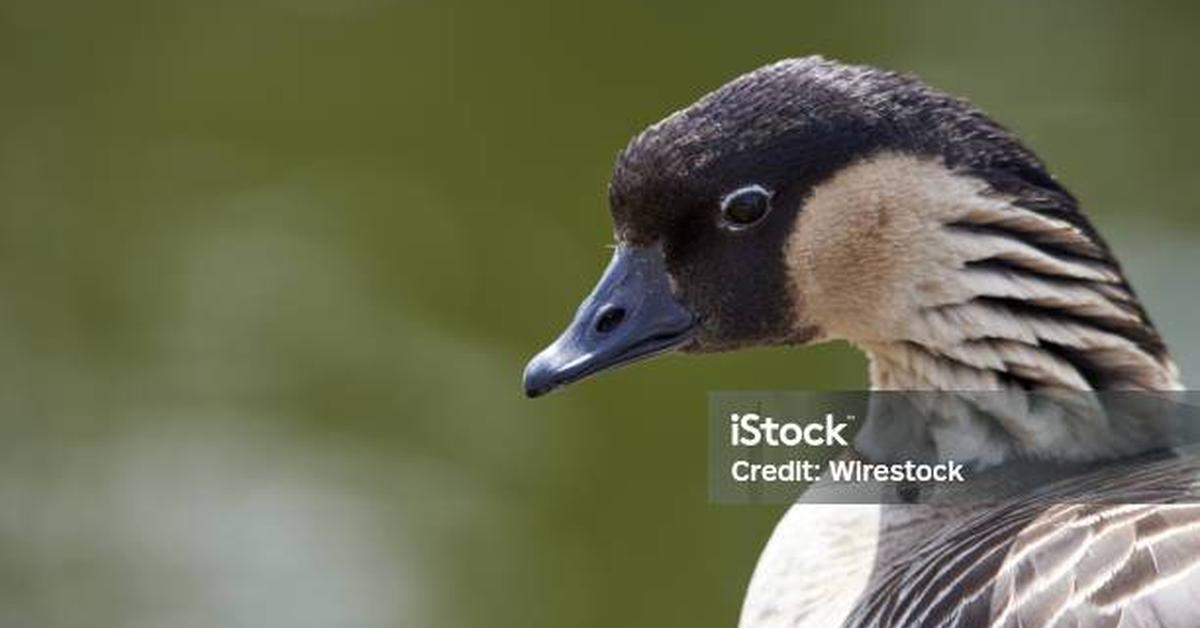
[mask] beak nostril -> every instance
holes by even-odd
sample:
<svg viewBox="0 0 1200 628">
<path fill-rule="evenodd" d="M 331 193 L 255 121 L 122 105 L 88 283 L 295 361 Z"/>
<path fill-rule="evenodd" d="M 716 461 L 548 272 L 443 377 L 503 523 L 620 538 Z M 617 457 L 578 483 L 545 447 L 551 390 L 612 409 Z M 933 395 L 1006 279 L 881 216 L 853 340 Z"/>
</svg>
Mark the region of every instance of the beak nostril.
<svg viewBox="0 0 1200 628">
<path fill-rule="evenodd" d="M 624 308 L 617 306 L 611 306 L 604 309 L 597 318 L 594 327 L 596 332 L 603 334 L 608 333 L 618 327 L 625 317 L 626 313 Z"/>
</svg>

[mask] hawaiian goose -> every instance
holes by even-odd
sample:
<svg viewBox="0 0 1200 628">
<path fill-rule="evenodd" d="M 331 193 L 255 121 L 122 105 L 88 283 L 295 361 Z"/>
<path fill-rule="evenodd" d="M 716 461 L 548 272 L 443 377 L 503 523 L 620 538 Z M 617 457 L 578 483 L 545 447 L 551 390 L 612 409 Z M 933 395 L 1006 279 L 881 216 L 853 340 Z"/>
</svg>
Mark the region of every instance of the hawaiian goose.
<svg viewBox="0 0 1200 628">
<path fill-rule="evenodd" d="M 910 76 L 811 57 L 777 63 L 743 75 L 639 134 L 619 156 L 609 193 L 617 243 L 612 262 L 563 335 L 529 363 L 523 382 L 530 397 L 607 368 L 670 350 L 722 351 L 755 345 L 847 340 L 868 354 L 873 389 L 935 391 L 1178 390 L 1181 383 L 1167 350 L 1106 244 L 1078 208 L 1077 201 L 1013 135 L 968 103 L 933 90 Z M 1072 626 L 1200 626 L 1200 505 L 1150 500 L 1149 504 L 1021 504 L 969 509 L 921 505 L 795 505 L 780 522 L 753 575 L 741 614 L 741 626 L 921 625 Z M 1098 462 L 1126 455 L 1131 431 L 1030 414 L 1000 418 L 965 418 L 922 434 L 942 456 L 949 452 L 982 468 L 1023 460 Z M 1100 471 L 1133 483 L 1157 473 L 1190 490 L 1194 469 L 1170 457 L 1144 468 Z"/>
</svg>

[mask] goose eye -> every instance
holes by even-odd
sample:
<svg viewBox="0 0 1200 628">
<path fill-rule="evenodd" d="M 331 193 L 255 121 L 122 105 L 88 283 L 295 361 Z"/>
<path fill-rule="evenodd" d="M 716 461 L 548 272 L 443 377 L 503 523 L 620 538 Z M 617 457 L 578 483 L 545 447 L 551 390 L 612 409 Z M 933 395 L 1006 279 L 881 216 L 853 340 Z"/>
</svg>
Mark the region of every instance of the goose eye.
<svg viewBox="0 0 1200 628">
<path fill-rule="evenodd" d="M 735 191 L 725 196 L 721 204 L 721 212 L 724 226 L 732 230 L 738 230 L 746 228 L 758 222 L 766 215 L 770 208 L 770 193 L 760 186 L 752 185 Z"/>
</svg>

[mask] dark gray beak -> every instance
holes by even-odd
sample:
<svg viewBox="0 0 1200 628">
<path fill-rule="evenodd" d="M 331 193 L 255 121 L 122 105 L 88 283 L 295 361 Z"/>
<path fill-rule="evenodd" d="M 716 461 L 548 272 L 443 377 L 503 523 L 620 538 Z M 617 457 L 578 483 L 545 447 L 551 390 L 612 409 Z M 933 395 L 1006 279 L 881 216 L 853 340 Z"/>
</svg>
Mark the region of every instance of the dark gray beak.
<svg viewBox="0 0 1200 628">
<path fill-rule="evenodd" d="M 680 304 L 672 293 L 661 250 L 657 247 L 619 246 L 595 289 L 579 307 L 573 320 L 559 338 L 532 359 L 524 371 L 523 384 L 526 396 L 535 397 L 587 376 L 676 348 L 689 341 L 695 326 L 695 316 Z"/>
</svg>

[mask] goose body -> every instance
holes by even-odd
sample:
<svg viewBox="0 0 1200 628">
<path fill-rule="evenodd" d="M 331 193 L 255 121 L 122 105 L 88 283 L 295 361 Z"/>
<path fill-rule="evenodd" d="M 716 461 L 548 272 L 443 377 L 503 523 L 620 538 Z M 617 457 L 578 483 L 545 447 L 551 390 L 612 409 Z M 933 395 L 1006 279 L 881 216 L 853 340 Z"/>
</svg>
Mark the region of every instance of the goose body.
<svg viewBox="0 0 1200 628">
<path fill-rule="evenodd" d="M 748 346 L 846 340 L 867 353 L 874 390 L 967 392 L 990 391 L 1018 397 L 1031 391 L 1168 391 L 1182 388 L 1168 351 L 1110 250 L 1069 193 L 1013 135 L 967 102 L 937 92 L 913 77 L 811 57 L 777 63 L 739 77 L 638 135 L 619 157 L 609 194 L 618 245 L 608 270 L 566 331 L 525 369 L 525 389 L 532 396 L 611 367 L 667 351 L 726 351 Z M 1192 503 L 1200 468 L 1191 456 L 1135 457 L 1155 449 L 1159 433 L 1146 424 L 1084 420 L 1072 414 L 1017 404 L 991 412 L 949 411 L 914 432 L 926 455 L 995 470 L 1032 461 L 1092 465 L 1087 476 L 1068 478 L 1035 494 L 990 504 L 821 504 L 799 501 L 779 523 L 751 579 L 739 624 L 745 628 L 812 626 L 1200 626 L 1200 505 Z M 1129 498 L 1095 493 L 1091 504 L 1061 499 L 1098 484 Z M 859 450 L 887 449 L 866 434 Z"/>
<path fill-rule="evenodd" d="M 1027 498 L 983 505 L 849 504 L 796 503 L 784 516 L 761 555 L 743 605 L 740 625 L 758 627 L 818 626 L 1200 626 L 1200 608 L 1194 602 L 1200 594 L 1200 510 L 1192 480 L 1200 473 L 1196 459 L 1171 457 L 1151 463 L 1114 465 L 1082 478 L 1062 482 Z M 1097 503 L 1077 503 L 1079 482 L 1103 486 L 1104 490 L 1091 493 Z M 1116 503 L 1105 497 L 1143 495 L 1139 503 Z"/>
</svg>

